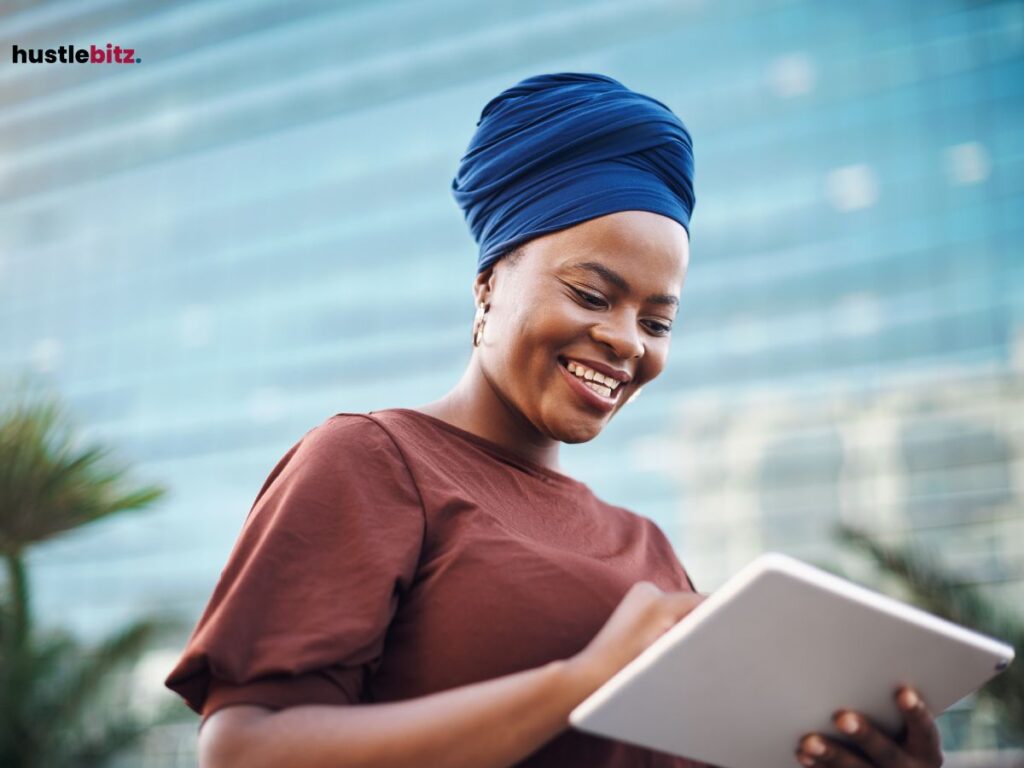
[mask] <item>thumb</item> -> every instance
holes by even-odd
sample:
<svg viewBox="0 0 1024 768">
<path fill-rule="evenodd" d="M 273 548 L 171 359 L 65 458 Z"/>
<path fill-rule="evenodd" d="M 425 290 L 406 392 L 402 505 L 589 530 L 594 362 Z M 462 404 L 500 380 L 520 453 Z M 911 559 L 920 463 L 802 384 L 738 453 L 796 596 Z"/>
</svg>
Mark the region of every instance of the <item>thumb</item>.
<svg viewBox="0 0 1024 768">
<path fill-rule="evenodd" d="M 675 592 L 670 595 L 673 612 L 678 620 L 690 613 L 694 608 L 706 599 L 708 595 L 704 593 L 690 592 Z"/>
</svg>

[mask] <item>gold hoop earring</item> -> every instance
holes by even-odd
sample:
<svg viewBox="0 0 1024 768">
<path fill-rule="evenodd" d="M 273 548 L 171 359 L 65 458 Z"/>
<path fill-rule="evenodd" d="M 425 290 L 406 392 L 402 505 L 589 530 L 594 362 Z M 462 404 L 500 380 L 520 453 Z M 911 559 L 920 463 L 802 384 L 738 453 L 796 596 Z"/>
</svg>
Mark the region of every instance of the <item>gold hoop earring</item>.
<svg viewBox="0 0 1024 768">
<path fill-rule="evenodd" d="M 485 305 L 480 303 L 477 307 L 477 311 L 474 320 L 473 345 L 474 348 L 479 346 L 482 340 L 483 329 L 485 321 Z"/>
</svg>

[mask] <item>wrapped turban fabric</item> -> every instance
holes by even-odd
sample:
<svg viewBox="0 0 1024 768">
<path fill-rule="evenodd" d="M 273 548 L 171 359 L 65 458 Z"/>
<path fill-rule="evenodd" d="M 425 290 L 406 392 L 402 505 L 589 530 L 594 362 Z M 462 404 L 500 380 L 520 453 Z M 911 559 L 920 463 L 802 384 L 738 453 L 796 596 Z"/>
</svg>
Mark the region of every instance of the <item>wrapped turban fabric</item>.
<svg viewBox="0 0 1024 768">
<path fill-rule="evenodd" d="M 529 77 L 495 97 L 483 108 L 476 131 L 452 181 L 452 192 L 479 247 L 478 274 L 517 246 L 537 236 L 618 211 L 643 210 L 661 214 L 679 222 L 687 231 L 695 201 L 693 186 L 694 167 L 691 136 L 679 118 L 660 101 L 630 90 L 613 78 L 599 74 L 561 73 Z"/>
</svg>

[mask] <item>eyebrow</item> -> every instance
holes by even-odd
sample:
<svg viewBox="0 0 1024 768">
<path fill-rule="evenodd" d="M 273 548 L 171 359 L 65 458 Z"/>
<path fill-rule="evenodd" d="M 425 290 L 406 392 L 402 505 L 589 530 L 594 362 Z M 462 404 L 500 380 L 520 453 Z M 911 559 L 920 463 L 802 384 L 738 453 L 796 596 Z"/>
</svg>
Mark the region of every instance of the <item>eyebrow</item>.
<svg viewBox="0 0 1024 768">
<path fill-rule="evenodd" d="M 628 282 L 618 273 L 606 266 L 598 262 L 578 262 L 568 266 L 567 269 L 577 271 L 587 271 L 597 275 L 621 290 L 628 293 L 630 289 Z M 677 296 L 666 294 L 652 294 L 647 297 L 647 301 L 652 303 L 671 306 L 679 308 L 679 300 Z"/>
</svg>

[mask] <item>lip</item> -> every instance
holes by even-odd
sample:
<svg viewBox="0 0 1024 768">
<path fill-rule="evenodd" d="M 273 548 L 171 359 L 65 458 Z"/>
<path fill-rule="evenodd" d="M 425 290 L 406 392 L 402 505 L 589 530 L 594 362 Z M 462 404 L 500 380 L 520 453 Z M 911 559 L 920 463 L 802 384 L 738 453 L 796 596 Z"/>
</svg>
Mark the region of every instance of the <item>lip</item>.
<svg viewBox="0 0 1024 768">
<path fill-rule="evenodd" d="M 569 372 L 566 366 L 559 361 L 555 364 L 560 369 L 568 384 L 587 404 L 605 414 L 609 413 L 615 409 L 620 390 L 624 388 L 625 384 L 621 384 L 615 391 L 615 396 L 610 398 L 603 397 L 583 384 L 576 375 Z"/>
<path fill-rule="evenodd" d="M 559 359 L 563 361 L 573 360 L 578 362 L 599 372 L 617 380 L 624 384 L 631 380 L 631 376 L 626 372 L 610 367 L 606 364 L 584 358 L 580 358 L 562 355 Z"/>
</svg>

